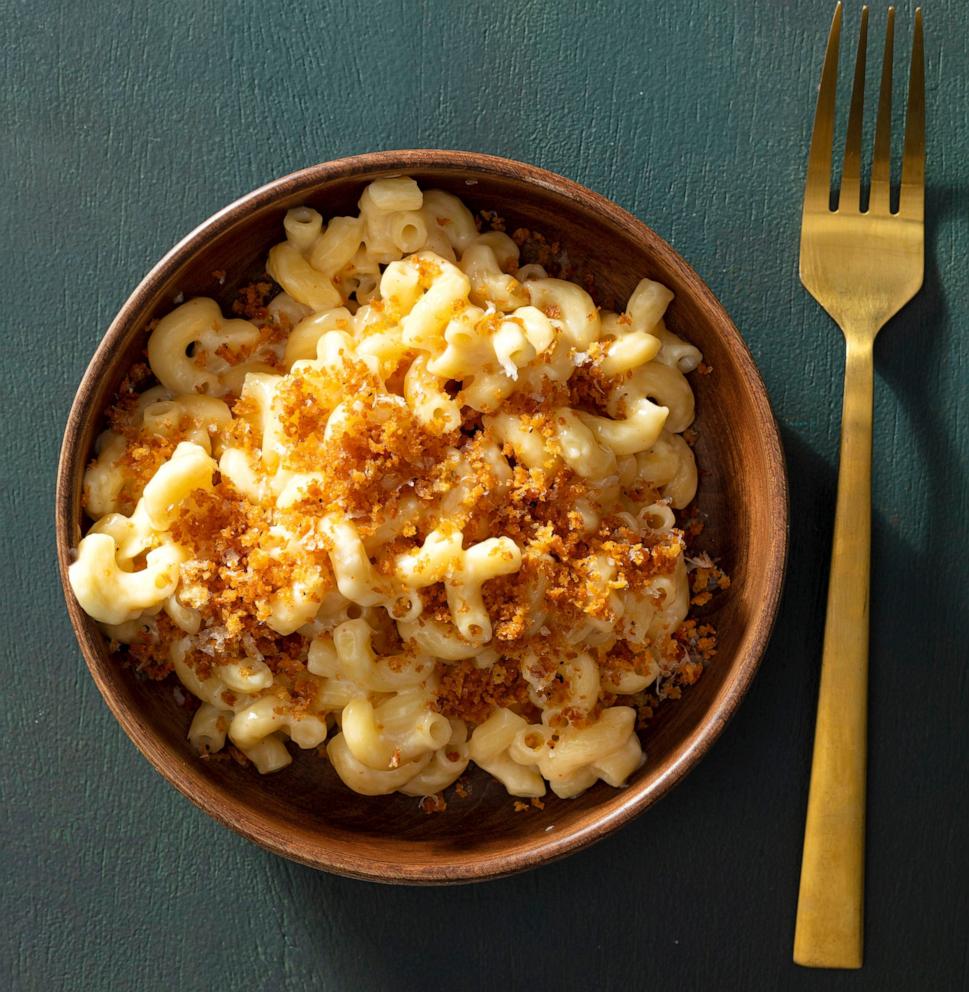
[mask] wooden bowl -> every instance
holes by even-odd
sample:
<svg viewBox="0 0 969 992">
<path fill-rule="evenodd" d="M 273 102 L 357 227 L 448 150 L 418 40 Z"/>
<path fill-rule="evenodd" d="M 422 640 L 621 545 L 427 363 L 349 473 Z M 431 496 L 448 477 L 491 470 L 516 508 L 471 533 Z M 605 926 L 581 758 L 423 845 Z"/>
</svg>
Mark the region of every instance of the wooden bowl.
<svg viewBox="0 0 969 992">
<path fill-rule="evenodd" d="M 745 344 L 711 291 L 665 241 L 634 217 L 590 190 L 536 167 L 481 154 L 434 150 L 414 150 L 368 154 L 318 165 L 274 181 L 215 214 L 168 253 L 130 296 L 109 328 L 83 378 L 69 416 L 60 459 L 56 501 L 56 527 L 60 572 L 71 619 L 93 679 L 129 737 L 162 775 L 213 818 L 272 851 L 317 868 L 379 881 L 415 883 L 457 882 L 505 875 L 570 854 L 607 835 L 664 795 L 707 752 L 746 692 L 767 643 L 781 591 L 787 544 L 787 487 L 779 435 L 763 384 Z M 701 543 L 718 557 L 733 583 L 712 618 L 719 630 L 720 651 L 702 678 L 677 701 L 664 702 L 645 736 L 647 762 L 623 790 L 599 784 L 574 800 L 545 799 L 545 807 L 518 814 L 501 785 L 477 771 L 469 798 L 452 800 L 445 814 L 424 815 L 415 799 L 399 795 L 367 799 L 345 788 L 329 767 L 311 754 L 300 754 L 288 769 L 265 778 L 230 761 L 202 762 L 185 740 L 190 714 L 178 707 L 171 688 L 142 680 L 111 658 L 97 625 L 81 611 L 68 587 L 66 571 L 82 533 L 81 481 L 106 409 L 126 370 L 144 346 L 148 322 L 173 308 L 176 297 L 207 294 L 229 303 L 237 287 L 262 273 L 268 247 L 280 240 L 285 210 L 305 202 L 327 215 L 353 211 L 362 187 L 374 178 L 401 173 L 460 195 L 472 209 L 496 210 L 512 229 L 522 225 L 559 242 L 595 276 L 599 305 L 623 303 L 639 278 L 650 275 L 677 294 L 668 314 L 669 326 L 700 347 L 714 374 L 690 377 L 697 399 L 699 440 L 696 449 L 701 475 L 699 506 L 709 519 Z M 228 274 L 224 286 L 212 274 L 220 270 Z"/>
</svg>

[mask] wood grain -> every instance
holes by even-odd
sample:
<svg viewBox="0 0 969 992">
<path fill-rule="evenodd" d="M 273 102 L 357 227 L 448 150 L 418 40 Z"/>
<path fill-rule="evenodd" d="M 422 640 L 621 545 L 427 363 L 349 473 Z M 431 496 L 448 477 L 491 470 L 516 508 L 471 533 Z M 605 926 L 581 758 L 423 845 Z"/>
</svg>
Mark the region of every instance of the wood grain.
<svg viewBox="0 0 969 992">
<path fill-rule="evenodd" d="M 0 0 L 9 34 L 0 50 L 4 256 L 0 468 L 5 607 L 0 613 L 4 706 L 0 708 L 0 855 L 5 873 L 0 952 L 2 983 L 14 990 L 364 990 L 550 988 L 734 990 L 839 988 L 849 983 L 800 972 L 790 959 L 817 684 L 833 493 L 842 346 L 838 332 L 797 283 L 797 245 L 803 169 L 832 0 L 785 3 L 496 0 L 492 5 L 332 0 L 171 0 L 165 4 Z M 461 146 L 548 166 L 608 196 L 649 224 L 691 263 L 722 301 L 753 352 L 781 424 L 791 484 L 791 554 L 782 608 L 766 658 L 740 711 L 706 758 L 663 802 L 597 846 L 558 864 L 505 880 L 446 890 L 380 887 L 308 870 L 262 851 L 211 821 L 156 775 L 107 710 L 75 645 L 54 565 L 53 474 L 67 413 L 88 360 L 120 305 L 163 250 L 232 198 L 292 169 L 373 148 Z M 969 495 L 969 195 L 969 43 L 964 2 L 933 0 L 926 10 L 929 216 L 927 287 L 877 343 L 876 366 L 866 966 L 849 980 L 853 990 L 960 990 L 969 985 L 969 843 L 965 558 Z"/>
<path fill-rule="evenodd" d="M 604 198 L 546 170 L 491 156 L 451 151 L 417 150 L 369 154 L 319 165 L 271 183 L 222 210 L 166 255 L 122 306 L 83 377 L 65 429 L 56 493 L 58 558 L 69 612 L 94 680 L 130 738 L 166 779 L 214 818 L 273 851 L 314 867 L 386 882 L 453 882 L 501 876 L 564 856 L 599 840 L 664 795 L 709 749 L 745 694 L 765 648 L 779 600 L 787 547 L 787 483 L 778 433 L 762 382 L 745 345 L 718 302 L 692 269 L 650 229 Z M 239 285 L 261 276 L 268 249 L 277 241 L 286 209 L 309 204 L 327 217 L 351 213 L 366 183 L 381 176 L 408 173 L 423 186 L 457 193 L 473 211 L 494 209 L 513 230 L 521 226 L 560 244 L 570 258 L 581 259 L 579 276 L 594 279 L 596 301 L 614 308 L 628 298 L 640 277 L 654 277 L 675 292 L 667 325 L 699 346 L 717 376 L 695 377 L 699 461 L 705 474 L 697 506 L 706 519 L 704 546 L 719 557 L 732 580 L 730 593 L 712 616 L 719 635 L 719 661 L 681 701 L 661 708 L 646 737 L 647 762 L 619 792 L 601 785 L 568 802 L 552 797 L 541 811 L 517 817 L 504 790 L 481 774 L 472 778 L 473 799 L 452 804 L 446 815 L 428 818 L 408 796 L 362 798 L 346 789 L 326 762 L 305 753 L 282 772 L 263 778 L 230 762 L 199 762 L 185 738 L 189 716 L 163 687 L 138 677 L 111 657 L 98 626 L 79 609 L 67 582 L 67 571 L 85 525 L 80 508 L 81 481 L 117 386 L 145 346 L 148 325 L 171 310 L 173 299 L 220 293 L 227 312 Z M 212 284 L 214 271 L 232 274 L 222 286 Z"/>
</svg>

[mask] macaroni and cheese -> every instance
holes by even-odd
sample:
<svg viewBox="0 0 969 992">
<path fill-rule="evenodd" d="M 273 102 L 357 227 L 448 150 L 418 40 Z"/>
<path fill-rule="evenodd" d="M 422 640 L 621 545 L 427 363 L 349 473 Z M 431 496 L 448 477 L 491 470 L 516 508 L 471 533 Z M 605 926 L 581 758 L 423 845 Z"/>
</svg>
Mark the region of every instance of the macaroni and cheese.
<svg viewBox="0 0 969 992">
<path fill-rule="evenodd" d="M 691 596 L 724 581 L 707 562 L 688 561 L 675 513 L 693 501 L 698 477 L 689 438 L 695 399 L 687 378 L 702 356 L 663 324 L 672 292 L 643 278 L 620 313 L 601 311 L 585 289 L 521 258 L 522 235 L 482 227 L 457 197 L 401 177 L 373 181 L 360 196 L 358 216 L 325 218 L 308 206 L 288 210 L 284 239 L 268 253 L 268 282 L 247 286 L 230 317 L 210 298 L 189 299 L 155 324 L 147 345 L 147 364 L 131 370 L 84 478 L 84 507 L 95 522 L 80 542 L 69 580 L 80 604 L 146 675 L 176 678 L 198 703 L 187 736 L 205 756 L 232 746 L 264 774 L 291 762 L 289 743 L 325 755 L 343 782 L 358 793 L 433 796 L 456 781 L 472 761 L 517 797 L 576 796 L 599 780 L 620 787 L 644 760 L 636 724 L 651 702 L 697 678 L 713 643 L 708 631 L 687 618 Z"/>
</svg>

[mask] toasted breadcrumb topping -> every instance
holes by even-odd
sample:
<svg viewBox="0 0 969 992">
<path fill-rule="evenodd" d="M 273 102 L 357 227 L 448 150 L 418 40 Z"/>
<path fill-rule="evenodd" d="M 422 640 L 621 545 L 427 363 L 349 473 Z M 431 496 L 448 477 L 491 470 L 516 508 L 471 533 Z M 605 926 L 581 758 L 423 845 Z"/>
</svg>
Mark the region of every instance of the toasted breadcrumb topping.
<svg viewBox="0 0 969 992">
<path fill-rule="evenodd" d="M 650 595 L 656 578 L 671 575 L 704 525 L 692 509 L 672 531 L 641 533 L 629 527 L 628 515 L 606 513 L 589 530 L 576 507 L 596 503 L 598 483 L 587 481 L 559 460 L 545 469 L 519 465 L 509 445 L 500 452 L 509 475 L 499 480 L 481 415 L 466 407 L 459 427 L 443 432 L 419 420 L 403 400 L 403 374 L 381 381 L 364 361 L 352 359 L 337 366 L 286 376 L 273 402 L 285 441 L 280 453 L 280 469 L 314 476 L 285 509 L 243 494 L 216 471 L 211 489 L 195 491 L 179 510 L 170 528 L 172 539 L 185 551 L 178 600 L 200 615 L 200 630 L 184 660 L 203 681 L 225 657 L 259 658 L 271 669 L 280 707 L 297 715 L 312 710 L 319 682 L 306 671 L 310 634 L 279 635 L 266 625 L 275 598 L 303 584 L 336 588 L 330 557 L 332 542 L 323 519 L 337 510 L 350 520 L 368 548 L 376 575 L 391 576 L 399 555 L 419 549 L 433 527 L 461 529 L 466 547 L 499 534 L 512 539 L 522 552 L 521 569 L 489 580 L 480 591 L 493 626 L 494 661 L 480 668 L 474 658 L 437 662 L 433 708 L 449 718 L 479 725 L 501 706 L 537 723 L 541 718 L 532 687 L 543 684 L 545 704 L 568 700 L 571 688 L 560 667 L 581 652 L 561 635 L 586 619 L 621 626 L 612 595 L 617 589 Z M 632 697 L 642 729 L 662 699 L 678 697 L 681 687 L 695 683 L 717 650 L 714 628 L 690 616 L 673 634 L 634 646 L 619 636 L 604 640 L 593 651 L 602 680 L 616 683 L 627 673 L 645 677 L 657 664 L 660 674 L 651 688 Z M 184 418 L 167 437 L 148 432 L 137 415 L 140 397 L 153 381 L 146 365 L 139 363 L 130 370 L 109 413 L 110 427 L 125 440 L 118 462 L 126 479 L 118 501 L 130 515 L 145 486 L 193 426 Z M 544 378 L 536 392 L 513 394 L 501 407 L 556 450 L 555 408 L 564 406 L 604 417 L 613 381 L 601 374 L 601 347 L 596 342 L 567 383 Z M 241 362 L 254 355 L 280 369 L 278 345 L 290 328 L 269 321 L 267 304 L 276 287 L 261 280 L 242 287 L 231 310 L 260 327 L 260 340 L 221 358 Z M 172 671 L 171 648 L 183 633 L 164 612 L 152 618 L 125 651 L 132 665 L 149 679 L 162 680 Z M 512 234 L 524 257 L 565 279 L 576 273 L 560 244 L 519 228 Z M 257 456 L 256 409 L 247 397 L 227 396 L 233 417 L 224 437 L 236 449 Z M 691 605 L 701 608 L 731 583 L 705 555 L 690 565 Z M 424 618 L 453 627 L 453 615 L 443 582 L 420 590 Z M 405 660 L 416 653 L 415 645 L 401 639 L 394 622 L 375 623 L 378 652 Z M 606 691 L 593 709 L 561 708 L 552 726 L 585 726 L 617 698 Z M 353 397 L 336 428 L 330 422 L 334 396 Z M 447 809 L 443 794 L 422 798 L 419 808 L 429 814 Z M 644 484 L 632 495 L 643 503 L 661 501 L 660 492 Z M 604 560 L 612 564 L 609 580 L 601 582 L 595 567 Z M 487 214 L 480 220 L 494 230 L 504 230 L 499 218 Z M 517 811 L 543 807 L 541 800 L 514 803 Z M 460 778 L 454 794 L 467 798 L 471 786 Z M 444 497 L 451 499 L 446 522 L 437 509 Z M 226 752 L 241 765 L 249 760 L 232 746 Z M 385 540 L 381 528 L 405 519 Z M 454 380 L 447 392 L 455 396 L 463 383 Z M 543 619 L 538 629 L 533 622 L 540 604 Z M 683 435 L 691 446 L 697 437 L 691 430 Z"/>
</svg>

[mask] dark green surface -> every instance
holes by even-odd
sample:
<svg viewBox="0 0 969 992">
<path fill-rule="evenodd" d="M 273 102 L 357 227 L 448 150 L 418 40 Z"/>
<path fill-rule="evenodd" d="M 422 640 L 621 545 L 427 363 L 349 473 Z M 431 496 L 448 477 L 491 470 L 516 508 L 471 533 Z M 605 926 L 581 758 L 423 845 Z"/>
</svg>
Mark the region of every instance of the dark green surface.
<svg viewBox="0 0 969 992">
<path fill-rule="evenodd" d="M 802 173 L 830 2 L 379 4 L 182 0 L 145 4 L 0 1 L 6 38 L 2 51 L 3 303 L 3 684 L 0 816 L 4 838 L 0 986 L 18 989 L 624 989 L 958 989 L 969 985 L 966 531 L 969 367 L 967 17 L 961 0 L 926 3 L 929 121 L 927 288 L 877 343 L 867 965 L 859 975 L 814 974 L 793 967 L 790 953 L 818 671 L 839 407 L 841 337 L 796 281 L 796 250 Z M 764 374 L 786 441 L 793 497 L 790 572 L 777 632 L 748 700 L 713 752 L 669 798 L 611 839 L 567 861 L 509 880 L 450 890 L 391 889 L 327 876 L 277 859 L 217 826 L 171 789 L 134 750 L 103 704 L 76 649 L 55 575 L 51 503 L 59 439 L 76 384 L 108 321 L 146 270 L 175 241 L 220 206 L 272 177 L 320 160 L 366 150 L 421 145 L 484 150 L 537 163 L 589 185 L 641 216 L 695 265 L 734 316 Z M 902 3 L 901 49 L 907 53 L 909 6 Z"/>
</svg>

